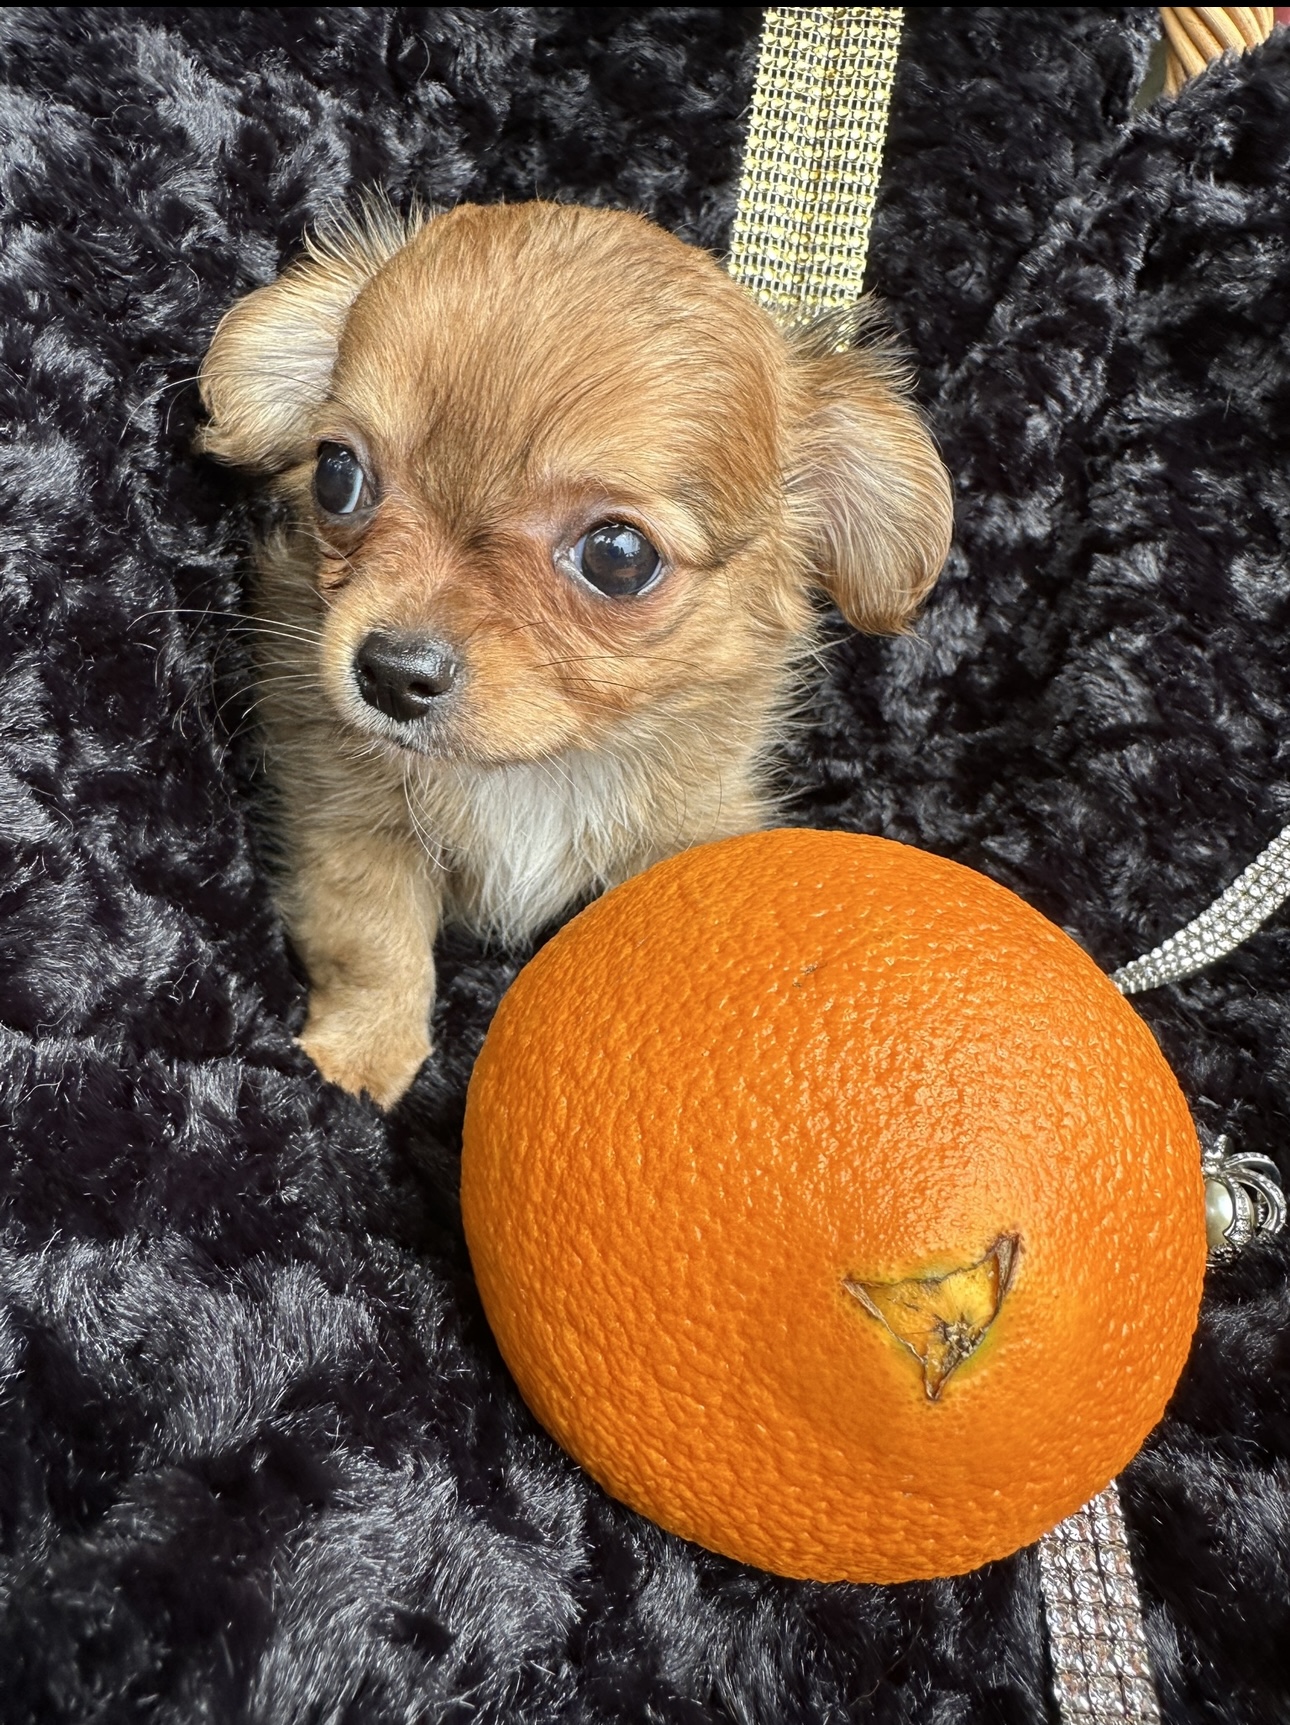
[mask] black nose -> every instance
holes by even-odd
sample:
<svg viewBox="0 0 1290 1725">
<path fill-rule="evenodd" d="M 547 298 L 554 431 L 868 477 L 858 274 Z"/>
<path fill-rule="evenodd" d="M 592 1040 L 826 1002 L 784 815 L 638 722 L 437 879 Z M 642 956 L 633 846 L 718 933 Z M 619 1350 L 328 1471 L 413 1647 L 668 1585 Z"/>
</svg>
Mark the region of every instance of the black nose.
<svg viewBox="0 0 1290 1725">
<path fill-rule="evenodd" d="M 452 649 L 442 642 L 416 634 L 375 631 L 364 638 L 354 656 L 354 672 L 359 692 L 364 702 L 396 721 L 407 722 L 422 718 L 454 687 L 460 666 Z"/>
</svg>

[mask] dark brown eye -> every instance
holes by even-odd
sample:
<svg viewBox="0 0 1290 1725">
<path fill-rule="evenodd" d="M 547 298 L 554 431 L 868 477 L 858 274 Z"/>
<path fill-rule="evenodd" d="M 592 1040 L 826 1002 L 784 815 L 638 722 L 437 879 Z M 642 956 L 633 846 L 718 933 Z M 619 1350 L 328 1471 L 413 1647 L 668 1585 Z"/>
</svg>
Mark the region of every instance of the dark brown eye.
<svg viewBox="0 0 1290 1725">
<path fill-rule="evenodd" d="M 340 443 L 324 442 L 319 445 L 314 477 L 314 496 L 319 508 L 325 513 L 336 516 L 349 516 L 369 505 L 372 500 L 370 487 L 361 464 L 352 450 Z"/>
<path fill-rule="evenodd" d="M 626 523 L 610 522 L 592 529 L 573 547 L 572 560 L 576 569 L 592 585 L 609 597 L 630 597 L 641 593 L 654 579 L 661 565 L 659 553 L 647 538 L 635 528 Z"/>
</svg>

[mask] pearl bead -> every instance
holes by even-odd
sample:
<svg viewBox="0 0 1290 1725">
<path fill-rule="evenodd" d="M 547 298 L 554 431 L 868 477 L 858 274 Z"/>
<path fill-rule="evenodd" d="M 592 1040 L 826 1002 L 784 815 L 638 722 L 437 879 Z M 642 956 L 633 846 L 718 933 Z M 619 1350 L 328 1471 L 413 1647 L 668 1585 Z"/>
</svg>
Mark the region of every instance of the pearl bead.
<svg viewBox="0 0 1290 1725">
<path fill-rule="evenodd" d="M 1205 1191 L 1206 1229 L 1208 1246 L 1212 1251 L 1226 1244 L 1227 1232 L 1234 1220 L 1235 1212 L 1232 1195 L 1226 1183 L 1217 1179 L 1206 1180 Z"/>
</svg>

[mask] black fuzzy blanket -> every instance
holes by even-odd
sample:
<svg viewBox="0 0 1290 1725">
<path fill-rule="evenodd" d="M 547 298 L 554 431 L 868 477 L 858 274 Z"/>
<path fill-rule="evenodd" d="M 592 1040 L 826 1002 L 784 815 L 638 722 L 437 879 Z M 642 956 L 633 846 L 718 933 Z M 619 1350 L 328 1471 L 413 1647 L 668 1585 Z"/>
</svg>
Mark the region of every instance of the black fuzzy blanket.
<svg viewBox="0 0 1290 1725">
<path fill-rule="evenodd" d="M 261 801 L 241 610 L 251 504 L 232 478 L 192 456 L 196 366 L 221 310 L 291 256 L 305 224 L 367 185 L 441 202 L 539 196 L 629 204 L 717 250 L 727 232 L 760 16 L 755 8 L 65 8 L 4 10 L 0 102 L 0 548 L 0 1037 L 6 1129 L 0 1157 L 0 1718 L 5 1725 L 625 1721 L 666 1725 L 1046 1720 L 1048 1677 L 1033 1553 L 956 1581 L 891 1589 L 791 1584 L 724 1562 L 662 1533 L 602 1496 L 532 1423 L 501 1366 L 477 1306 L 455 1212 L 456 1139 L 470 1061 L 517 962 L 451 938 L 443 948 L 436 1059 L 391 1119 L 325 1086 L 293 1044 L 304 992 L 273 911 L 253 830 Z M 1157 21 L 1153 9 L 949 8 L 911 10 L 871 272 L 922 360 L 925 397 L 960 493 L 957 549 L 915 638 L 835 640 L 808 731 L 786 762 L 795 820 L 886 833 L 976 865 L 1021 892 L 1114 968 L 1205 906 L 1290 818 L 1290 480 L 1290 35 L 1205 75 L 1175 103 L 1129 118 Z M 1124 1479 L 1166 1720 L 1261 1725 L 1290 1716 L 1290 1244 L 1263 1245 L 1212 1276 L 1193 1358 L 1168 1416 Z M 1142 999 L 1203 1125 L 1284 1161 L 1290 1050 L 1285 919 L 1201 979 Z"/>
</svg>

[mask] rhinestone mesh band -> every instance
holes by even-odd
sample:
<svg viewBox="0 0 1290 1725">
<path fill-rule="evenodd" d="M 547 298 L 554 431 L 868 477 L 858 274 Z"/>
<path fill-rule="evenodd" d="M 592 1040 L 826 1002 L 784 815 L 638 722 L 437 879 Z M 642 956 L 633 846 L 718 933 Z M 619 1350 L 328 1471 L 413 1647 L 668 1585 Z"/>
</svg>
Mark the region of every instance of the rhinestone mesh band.
<svg viewBox="0 0 1290 1725">
<path fill-rule="evenodd" d="M 1290 896 L 1290 827 L 1286 827 L 1206 910 L 1154 949 L 1116 971 L 1110 978 L 1123 993 L 1132 994 L 1184 979 L 1231 952 L 1260 927 Z"/>
<path fill-rule="evenodd" d="M 1056 1693 L 1064 1725 L 1127 1721 L 1135 1725 L 1159 1725 L 1160 1717 L 1143 1629 L 1138 1593 L 1117 1484 L 1113 1483 L 1039 1542 L 1039 1558 Z"/>
<path fill-rule="evenodd" d="M 769 308 L 789 321 L 852 305 L 861 292 L 872 211 L 881 168 L 890 96 L 903 22 L 903 8 L 768 8 L 765 15 L 729 264 L 729 272 Z"/>
<path fill-rule="evenodd" d="M 1157 1725 L 1160 1719 L 1118 1489 L 1114 1483 L 1042 1539 L 1039 1546 L 1041 1587 L 1048 1627 L 1056 1696 L 1064 1725 L 1099 1725 L 1112 1721 Z M 1142 992 L 1190 976 L 1234 950 L 1290 897 L 1290 826 L 1279 835 L 1206 910 L 1156 948 L 1113 973 L 1111 979 L 1124 994 Z"/>
</svg>

